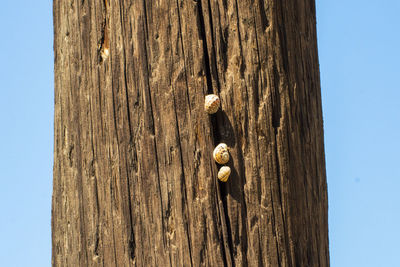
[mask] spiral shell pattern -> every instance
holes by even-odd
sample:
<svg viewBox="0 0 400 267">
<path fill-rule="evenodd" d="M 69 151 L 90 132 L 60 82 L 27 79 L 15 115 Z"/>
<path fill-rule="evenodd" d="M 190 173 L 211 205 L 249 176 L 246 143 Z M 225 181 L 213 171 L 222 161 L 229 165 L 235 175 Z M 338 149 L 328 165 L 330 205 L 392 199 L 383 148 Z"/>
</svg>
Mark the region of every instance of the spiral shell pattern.
<svg viewBox="0 0 400 267">
<path fill-rule="evenodd" d="M 228 179 L 230 175 L 231 171 L 230 167 L 226 166 L 222 166 L 224 167 L 221 167 L 218 173 L 218 179 L 223 182 L 226 182 Z"/>
<path fill-rule="evenodd" d="M 213 154 L 213 156 L 216 162 L 220 164 L 224 164 L 228 162 L 229 160 L 229 153 L 227 145 L 225 143 L 221 143 L 214 149 Z"/>
<path fill-rule="evenodd" d="M 208 114 L 213 114 L 217 112 L 219 108 L 220 104 L 220 100 L 218 96 L 214 94 L 208 94 L 210 95 L 206 95 L 205 100 L 205 109 Z"/>
</svg>

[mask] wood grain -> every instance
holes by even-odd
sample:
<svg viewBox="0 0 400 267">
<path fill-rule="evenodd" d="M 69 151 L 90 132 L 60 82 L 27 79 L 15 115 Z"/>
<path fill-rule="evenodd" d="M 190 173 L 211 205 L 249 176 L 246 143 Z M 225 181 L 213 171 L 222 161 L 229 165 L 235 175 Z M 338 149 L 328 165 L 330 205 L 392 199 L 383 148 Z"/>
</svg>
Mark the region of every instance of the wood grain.
<svg viewBox="0 0 400 267">
<path fill-rule="evenodd" d="M 54 18 L 55 85 L 55 139 L 52 217 L 52 266 L 329 266 L 327 211 L 327 192 L 324 154 L 323 129 L 314 1 L 239 0 L 156 0 L 152 1 L 114 0 L 95 1 L 53 0 Z M 213 148 L 222 141 L 230 147 L 232 174 L 226 184 L 217 180 L 218 167 L 212 157 Z M 204 110 L 204 96 L 210 93 L 218 94 L 221 99 L 221 110 L 215 115 L 208 115 Z"/>
</svg>

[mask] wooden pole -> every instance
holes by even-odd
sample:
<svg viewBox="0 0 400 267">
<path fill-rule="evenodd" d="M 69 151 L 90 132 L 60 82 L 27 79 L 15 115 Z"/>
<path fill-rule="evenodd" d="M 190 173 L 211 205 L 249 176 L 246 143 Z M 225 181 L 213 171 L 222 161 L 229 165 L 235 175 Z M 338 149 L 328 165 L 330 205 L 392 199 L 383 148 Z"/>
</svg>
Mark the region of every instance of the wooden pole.
<svg viewBox="0 0 400 267">
<path fill-rule="evenodd" d="M 55 100 L 55 138 L 52 216 L 52 266 L 329 266 L 327 215 L 327 198 L 321 101 L 314 1 L 238 0 L 176 0 L 135 1 L 129 0 L 92 1 L 75 1 L 54 0 Z M 225 184 L 217 180 L 218 166 L 212 158 L 213 149 L 220 142 L 226 143 L 230 149 L 232 174 Z M 208 115 L 204 110 L 204 96 L 210 93 L 218 94 L 221 100 L 221 108 L 216 115 Z"/>
</svg>

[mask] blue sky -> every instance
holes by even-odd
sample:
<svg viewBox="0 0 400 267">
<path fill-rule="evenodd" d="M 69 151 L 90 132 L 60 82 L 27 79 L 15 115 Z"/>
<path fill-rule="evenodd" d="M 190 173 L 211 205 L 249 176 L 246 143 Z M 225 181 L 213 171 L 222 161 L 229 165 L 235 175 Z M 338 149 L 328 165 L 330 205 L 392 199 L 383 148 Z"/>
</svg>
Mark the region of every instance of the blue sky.
<svg viewBox="0 0 400 267">
<path fill-rule="evenodd" d="M 399 76 L 400 48 L 399 20 L 400 2 L 393 0 L 317 1 L 318 37 L 325 130 L 325 142 L 328 180 L 331 267 L 354 267 L 399 266 L 397 255 L 400 249 L 399 210 L 400 167 L 398 154 L 400 150 L 399 131 L 400 109 L 398 103 L 400 96 Z M 0 139 L 0 176 L 1 180 L 0 195 L 0 266 L 51 266 L 51 206 L 53 143 L 53 92 L 52 1 L 22 1 L 3 1 L 0 11 L 0 31 L 2 38 L 0 45 L 3 61 L 0 65 L 0 120 L 1 124 Z"/>
<path fill-rule="evenodd" d="M 325 132 L 325 143 L 328 181 L 330 246 L 331 266 L 335 267 L 350 266 L 400 266 L 397 258 L 400 248 L 399 212 L 400 196 L 398 192 L 400 185 L 399 142 L 400 95 L 399 76 L 400 49 L 399 21 L 400 1 L 341 1 L 317 1 L 318 35 Z"/>
</svg>

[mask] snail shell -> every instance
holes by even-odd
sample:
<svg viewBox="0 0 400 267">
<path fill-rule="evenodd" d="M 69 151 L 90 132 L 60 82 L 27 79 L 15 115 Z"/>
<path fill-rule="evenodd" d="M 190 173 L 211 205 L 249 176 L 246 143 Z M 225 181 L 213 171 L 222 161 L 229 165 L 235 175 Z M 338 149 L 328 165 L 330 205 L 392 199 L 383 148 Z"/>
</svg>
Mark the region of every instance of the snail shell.
<svg viewBox="0 0 400 267">
<path fill-rule="evenodd" d="M 221 143 L 214 149 L 213 154 L 213 156 L 216 162 L 220 164 L 224 164 L 228 162 L 229 160 L 229 154 L 227 145 L 225 143 Z"/>
<path fill-rule="evenodd" d="M 207 113 L 212 114 L 216 113 L 218 111 L 220 104 L 220 100 L 218 96 L 214 94 L 208 94 L 210 95 L 206 95 L 205 100 L 205 109 Z"/>
<path fill-rule="evenodd" d="M 218 179 L 223 182 L 226 182 L 228 179 L 230 175 L 231 171 L 230 167 L 226 166 L 222 166 L 224 167 L 221 167 L 218 173 Z"/>
</svg>

